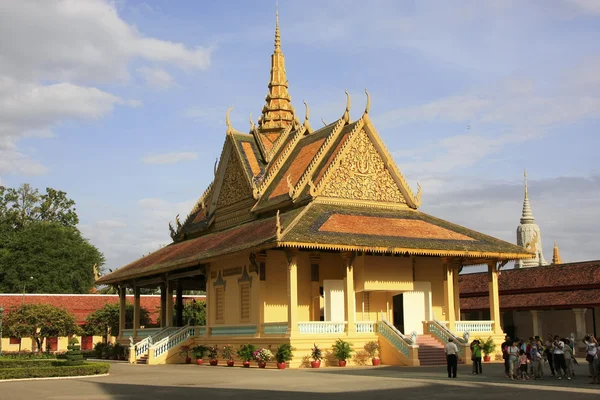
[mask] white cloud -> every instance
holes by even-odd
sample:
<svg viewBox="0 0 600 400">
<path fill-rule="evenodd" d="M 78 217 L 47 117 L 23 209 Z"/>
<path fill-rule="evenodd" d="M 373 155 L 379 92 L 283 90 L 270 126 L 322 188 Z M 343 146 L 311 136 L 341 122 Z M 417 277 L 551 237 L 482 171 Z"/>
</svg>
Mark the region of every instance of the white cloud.
<svg viewBox="0 0 600 400">
<path fill-rule="evenodd" d="M 143 158 L 141 162 L 148 164 L 172 164 L 184 161 L 194 160 L 198 158 L 198 152 L 172 152 L 170 153 L 161 154 L 155 155 L 148 155 Z"/>
<path fill-rule="evenodd" d="M 176 82 L 162 67 L 167 66 L 177 67 L 186 71 L 207 69 L 210 65 L 211 49 L 199 47 L 190 47 L 183 44 L 145 36 L 121 18 L 114 2 L 107 0 L 49 0 L 40 2 L 29 0 L 5 0 L 0 3 L 0 143 L 5 143 L 1 149 L 0 174 L 7 173 L 35 174 L 44 172 L 45 168 L 17 147 L 20 138 L 27 136 L 50 137 L 53 129 L 68 120 L 101 118 L 111 113 L 116 106 L 138 107 L 142 102 L 136 99 L 127 99 L 96 87 L 98 83 L 126 83 L 129 78 L 129 67 L 133 60 L 142 65 L 138 69 L 150 87 L 161 89 L 173 86 Z M 144 63 L 152 63 L 151 68 Z"/>
<path fill-rule="evenodd" d="M 145 66 L 138 68 L 138 71 L 148 86 L 154 89 L 158 90 L 162 90 L 167 89 L 173 87 L 177 85 L 174 78 L 166 71 L 161 68 L 154 68 Z"/>
<path fill-rule="evenodd" d="M 111 229 L 126 228 L 127 224 L 121 221 L 109 219 L 105 219 L 107 220 L 100 220 L 96 222 L 96 226 L 101 229 Z"/>
</svg>

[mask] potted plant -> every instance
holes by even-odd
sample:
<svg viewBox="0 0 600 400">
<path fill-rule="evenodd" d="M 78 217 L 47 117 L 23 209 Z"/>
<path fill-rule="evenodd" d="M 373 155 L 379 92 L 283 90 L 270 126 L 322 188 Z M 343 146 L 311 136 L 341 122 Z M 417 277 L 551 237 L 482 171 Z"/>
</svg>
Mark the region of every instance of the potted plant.
<svg viewBox="0 0 600 400">
<path fill-rule="evenodd" d="M 281 344 L 277 349 L 275 356 L 277 363 L 277 369 L 285 369 L 286 365 L 286 362 L 293 360 L 293 352 L 294 348 L 289 344 Z"/>
<path fill-rule="evenodd" d="M 484 354 L 484 360 L 485 362 L 489 362 L 492 358 L 488 355 L 494 352 L 496 348 L 496 346 L 492 337 L 491 336 L 484 340 L 480 338 L 476 339 L 482 344 L 480 344 L 482 351 Z"/>
<path fill-rule="evenodd" d="M 196 359 L 196 364 L 198 365 L 202 365 L 203 363 L 203 358 L 208 349 L 205 345 L 199 345 L 192 348 L 192 355 L 197 358 Z"/>
<path fill-rule="evenodd" d="M 227 366 L 229 367 L 233 367 L 234 365 L 234 356 L 235 354 L 233 346 L 229 345 L 225 345 L 222 349 L 221 352 L 223 359 L 227 360 Z"/>
<path fill-rule="evenodd" d="M 311 367 L 314 368 L 319 368 L 321 363 L 321 361 L 323 358 L 322 350 L 315 344 L 311 351 L 311 357 L 313 360 L 311 363 Z"/>
<path fill-rule="evenodd" d="M 212 366 L 214 366 L 218 365 L 218 346 L 209 346 L 208 349 L 209 364 Z"/>
<path fill-rule="evenodd" d="M 274 356 L 270 350 L 265 348 L 260 348 L 254 352 L 254 359 L 257 361 L 259 368 L 265 368 L 267 362 L 272 360 Z"/>
<path fill-rule="evenodd" d="M 376 357 L 379 355 L 380 349 L 380 345 L 378 341 L 371 341 L 369 342 L 368 342 L 364 345 L 364 349 L 372 360 L 372 365 L 376 366 L 380 365 L 380 359 Z"/>
<path fill-rule="evenodd" d="M 337 339 L 332 348 L 334 356 L 338 359 L 338 363 L 340 367 L 345 367 L 347 362 L 346 360 L 348 359 L 353 351 L 351 347 L 352 343 L 347 342 L 341 339 Z"/>
<path fill-rule="evenodd" d="M 191 357 L 189 357 L 189 353 L 191 352 L 191 348 L 189 345 L 185 345 L 181 347 L 179 353 L 180 356 L 185 356 L 185 362 L 186 364 L 190 364 L 191 362 Z"/>
<path fill-rule="evenodd" d="M 240 345 L 240 349 L 237 352 L 238 357 L 242 360 L 244 369 L 245 368 L 249 368 L 250 367 L 250 363 L 254 358 L 254 352 L 256 351 L 256 347 L 254 345 L 250 344 L 245 344 L 241 346 Z"/>
</svg>

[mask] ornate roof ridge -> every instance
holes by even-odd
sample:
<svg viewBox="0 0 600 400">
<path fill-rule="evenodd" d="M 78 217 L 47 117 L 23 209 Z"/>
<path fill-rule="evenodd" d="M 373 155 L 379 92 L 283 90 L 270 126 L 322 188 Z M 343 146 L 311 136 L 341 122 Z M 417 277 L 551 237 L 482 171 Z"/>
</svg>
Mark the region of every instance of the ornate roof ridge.
<svg viewBox="0 0 600 400">
<path fill-rule="evenodd" d="M 270 162 L 272 158 L 277 152 L 285 141 L 286 137 L 287 137 L 294 127 L 294 126 L 295 125 L 291 124 L 285 128 L 281 133 L 274 143 L 270 150 L 267 151 L 267 157 L 266 162 Z"/>
<path fill-rule="evenodd" d="M 261 184 L 257 187 L 255 197 L 259 198 L 269 186 L 278 172 L 289 156 L 296 145 L 304 134 L 305 129 L 302 125 L 299 130 L 296 131 L 294 135 L 284 148 L 275 161 L 272 167 L 266 175 L 264 179 Z"/>
</svg>

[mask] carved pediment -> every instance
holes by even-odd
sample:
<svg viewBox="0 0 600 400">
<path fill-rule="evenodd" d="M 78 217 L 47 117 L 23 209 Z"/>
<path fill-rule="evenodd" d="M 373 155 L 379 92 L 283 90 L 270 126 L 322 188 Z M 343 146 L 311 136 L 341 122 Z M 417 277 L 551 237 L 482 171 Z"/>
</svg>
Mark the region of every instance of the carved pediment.
<svg viewBox="0 0 600 400">
<path fill-rule="evenodd" d="M 246 199 L 252 197 L 252 190 L 249 185 L 240 161 L 234 153 L 230 155 L 223 177 L 223 179 L 217 202 L 217 208 L 225 207 Z"/>
<path fill-rule="evenodd" d="M 386 165 L 365 131 L 361 130 L 348 146 L 339 163 L 331 173 L 320 194 L 321 196 L 355 200 L 360 200 L 407 204 L 398 186 L 392 177 Z"/>
</svg>

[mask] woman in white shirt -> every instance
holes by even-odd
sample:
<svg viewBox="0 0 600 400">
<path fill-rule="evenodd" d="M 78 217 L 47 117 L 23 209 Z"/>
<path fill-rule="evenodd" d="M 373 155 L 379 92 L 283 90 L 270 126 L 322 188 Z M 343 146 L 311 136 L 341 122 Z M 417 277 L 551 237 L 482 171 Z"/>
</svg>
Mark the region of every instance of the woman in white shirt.
<svg viewBox="0 0 600 400">
<path fill-rule="evenodd" d="M 586 346 L 586 361 L 588 361 L 589 368 L 589 372 L 592 377 L 592 383 L 600 383 L 600 377 L 598 373 L 598 364 L 599 362 L 597 352 L 598 354 L 598 343 L 595 338 L 591 335 L 587 335 L 584 339 L 584 343 Z"/>
<path fill-rule="evenodd" d="M 511 380 L 515 378 L 517 373 L 515 372 L 519 370 L 519 349 L 518 342 L 513 340 L 513 344 L 509 347 L 509 359 L 510 371 L 509 373 Z"/>
</svg>

